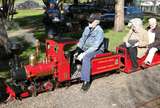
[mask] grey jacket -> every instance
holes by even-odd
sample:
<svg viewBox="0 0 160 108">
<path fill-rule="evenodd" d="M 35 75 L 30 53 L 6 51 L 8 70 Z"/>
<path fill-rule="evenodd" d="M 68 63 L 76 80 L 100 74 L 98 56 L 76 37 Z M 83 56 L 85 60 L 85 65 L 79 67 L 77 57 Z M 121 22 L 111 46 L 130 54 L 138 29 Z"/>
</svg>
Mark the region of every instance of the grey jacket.
<svg viewBox="0 0 160 108">
<path fill-rule="evenodd" d="M 87 26 L 84 31 L 81 38 L 80 39 L 80 40 L 77 46 L 80 48 L 87 54 L 91 52 L 93 52 L 99 49 L 102 51 L 104 51 L 104 46 L 103 42 L 104 38 L 104 33 L 102 28 L 98 25 L 93 29 L 91 29 Z"/>
</svg>

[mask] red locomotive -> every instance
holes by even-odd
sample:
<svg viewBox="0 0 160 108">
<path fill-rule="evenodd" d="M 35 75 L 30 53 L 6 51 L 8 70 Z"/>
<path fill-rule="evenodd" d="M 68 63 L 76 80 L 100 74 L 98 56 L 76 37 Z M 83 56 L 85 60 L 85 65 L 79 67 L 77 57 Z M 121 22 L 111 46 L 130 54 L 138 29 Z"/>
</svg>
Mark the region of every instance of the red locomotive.
<svg viewBox="0 0 160 108">
<path fill-rule="evenodd" d="M 20 68 L 16 69 L 14 66 L 11 70 L 12 76 L 12 80 L 8 81 L 6 84 L 6 91 L 10 96 L 11 97 L 19 97 L 17 98 L 25 97 L 33 95 L 38 95 L 36 94 L 42 92 L 46 91 L 53 90 L 56 85 L 61 83 L 71 81 L 76 79 L 71 78 L 72 73 L 73 71 L 71 67 L 71 59 L 69 55 L 70 54 L 65 53 L 65 47 L 68 45 L 72 45 L 77 43 L 76 41 L 66 40 L 63 39 L 59 40 L 46 40 L 46 53 L 45 60 L 42 62 L 34 63 L 34 62 L 24 66 L 19 63 L 11 63 L 17 66 L 18 64 Z M 101 74 L 102 73 L 109 72 L 113 70 L 119 70 L 126 73 L 131 73 L 131 61 L 127 51 L 126 48 L 121 47 L 117 47 L 116 52 L 115 54 L 111 52 L 107 51 L 107 52 L 103 54 L 99 54 L 92 60 L 92 64 L 91 73 L 93 75 Z M 153 60 L 152 66 L 160 63 L 160 54 L 158 51 Z M 140 66 L 143 62 L 146 56 L 145 56 L 141 58 L 138 58 L 138 62 Z M 140 67 L 137 69 L 141 69 Z"/>
</svg>

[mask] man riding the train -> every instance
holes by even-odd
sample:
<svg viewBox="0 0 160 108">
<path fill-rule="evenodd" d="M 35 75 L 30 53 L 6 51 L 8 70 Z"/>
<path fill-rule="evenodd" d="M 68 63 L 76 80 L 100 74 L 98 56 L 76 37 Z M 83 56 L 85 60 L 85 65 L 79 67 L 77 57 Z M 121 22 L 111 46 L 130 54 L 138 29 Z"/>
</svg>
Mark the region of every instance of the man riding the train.
<svg viewBox="0 0 160 108">
<path fill-rule="evenodd" d="M 81 75 L 81 79 L 83 82 L 82 89 L 84 90 L 88 90 L 90 86 L 91 82 L 90 76 L 91 74 L 91 61 L 94 56 L 98 54 L 100 54 L 104 52 L 104 46 L 103 42 L 104 38 L 104 34 L 103 30 L 99 24 L 100 22 L 100 15 L 98 14 L 91 14 L 88 20 L 88 25 L 85 29 L 77 45 L 77 49 L 75 55 L 74 53 L 74 57 L 76 57 L 76 59 L 82 62 Z"/>
</svg>

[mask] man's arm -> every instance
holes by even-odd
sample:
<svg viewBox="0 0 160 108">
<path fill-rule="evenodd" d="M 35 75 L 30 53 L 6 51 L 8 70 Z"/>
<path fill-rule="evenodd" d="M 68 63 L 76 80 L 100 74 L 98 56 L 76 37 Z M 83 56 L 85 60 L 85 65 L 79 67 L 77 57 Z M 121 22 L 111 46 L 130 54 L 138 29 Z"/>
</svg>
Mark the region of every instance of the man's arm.
<svg viewBox="0 0 160 108">
<path fill-rule="evenodd" d="M 82 36 L 79 41 L 77 45 L 79 48 L 82 48 L 83 43 L 84 45 L 84 40 L 86 36 L 85 37 L 87 30 L 87 26 L 82 34 Z"/>
<path fill-rule="evenodd" d="M 149 48 L 154 47 L 160 46 L 160 29 L 156 30 L 155 36 L 156 34 L 155 41 L 153 43 L 149 44 L 148 48 L 149 46 Z"/>
<path fill-rule="evenodd" d="M 123 38 L 123 42 L 128 42 L 128 40 L 133 31 L 131 30 L 133 29 L 130 29 L 126 36 Z"/>
</svg>

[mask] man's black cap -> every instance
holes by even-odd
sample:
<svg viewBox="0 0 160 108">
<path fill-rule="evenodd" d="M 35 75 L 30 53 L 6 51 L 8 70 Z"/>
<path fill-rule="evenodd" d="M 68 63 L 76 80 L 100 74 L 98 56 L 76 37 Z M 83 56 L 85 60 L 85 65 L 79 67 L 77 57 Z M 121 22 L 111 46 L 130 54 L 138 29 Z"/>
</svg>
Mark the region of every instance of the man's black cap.
<svg viewBox="0 0 160 108">
<path fill-rule="evenodd" d="M 89 18 L 88 19 L 89 22 L 93 22 L 95 20 L 100 20 L 100 15 L 98 14 L 91 14 Z"/>
</svg>

